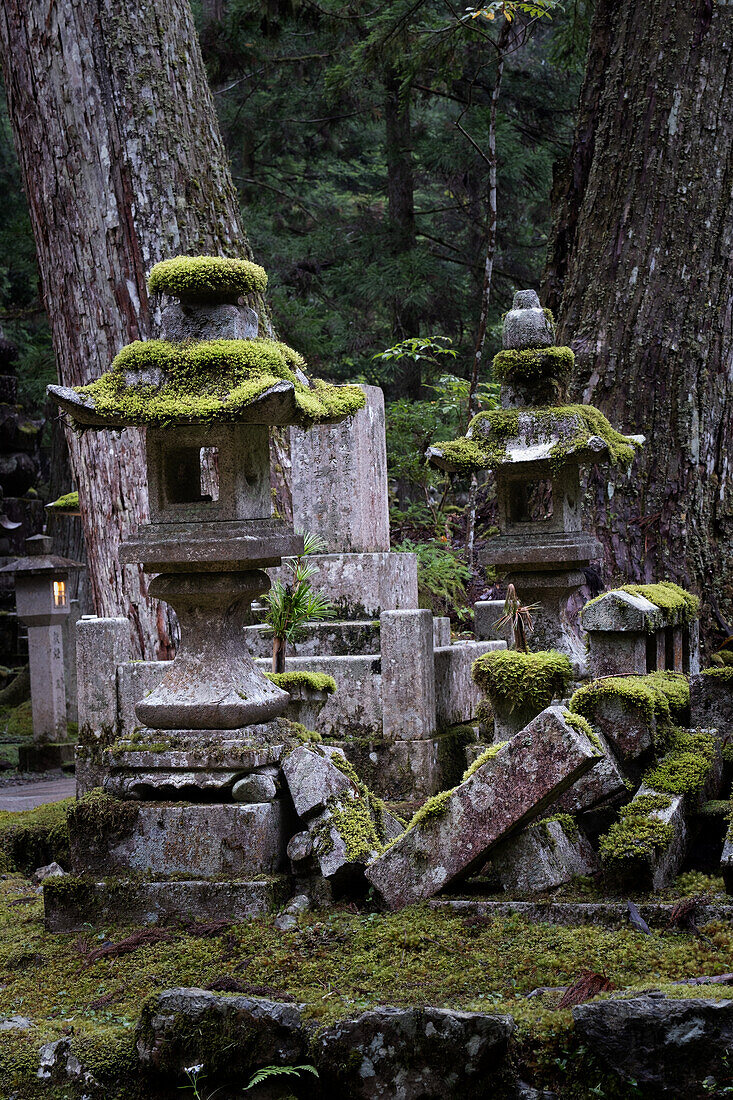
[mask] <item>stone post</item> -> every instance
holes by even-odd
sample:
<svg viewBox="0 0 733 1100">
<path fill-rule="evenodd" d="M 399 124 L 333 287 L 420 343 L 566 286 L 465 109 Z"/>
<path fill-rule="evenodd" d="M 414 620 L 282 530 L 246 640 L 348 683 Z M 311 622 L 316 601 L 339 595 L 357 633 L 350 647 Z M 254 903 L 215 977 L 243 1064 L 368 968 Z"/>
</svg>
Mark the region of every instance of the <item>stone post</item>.
<svg viewBox="0 0 733 1100">
<path fill-rule="evenodd" d="M 131 659 L 130 627 L 126 618 L 102 618 L 83 616 L 76 624 L 76 655 L 78 679 L 78 706 L 79 740 L 82 745 L 105 747 L 115 740 L 118 726 L 117 667 Z"/>
<path fill-rule="evenodd" d="M 435 736 L 436 701 L 432 614 L 427 610 L 383 612 L 380 618 L 382 677 L 383 730 L 386 741 L 403 741 L 426 740 Z"/>
<path fill-rule="evenodd" d="M 80 600 L 72 599 L 69 604 L 69 614 L 64 623 L 63 652 L 64 656 L 67 722 L 78 722 L 78 692 L 76 658 L 76 625 L 81 615 Z"/>
<path fill-rule="evenodd" d="M 63 630 L 60 623 L 28 627 L 28 649 L 31 674 L 31 693 L 34 741 L 40 743 L 65 740 L 67 718 L 63 650 Z"/>
</svg>

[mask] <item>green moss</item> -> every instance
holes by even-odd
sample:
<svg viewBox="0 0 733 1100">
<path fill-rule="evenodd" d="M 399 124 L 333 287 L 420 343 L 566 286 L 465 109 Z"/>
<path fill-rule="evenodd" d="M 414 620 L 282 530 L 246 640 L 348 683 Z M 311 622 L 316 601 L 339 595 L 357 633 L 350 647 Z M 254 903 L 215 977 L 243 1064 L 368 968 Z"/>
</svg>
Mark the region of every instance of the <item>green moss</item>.
<svg viewBox="0 0 733 1100">
<path fill-rule="evenodd" d="M 115 840 L 129 834 L 134 826 L 139 812 L 139 803 L 115 798 L 108 795 L 100 788 L 95 788 L 72 802 L 68 810 L 68 818 L 69 826 L 76 835 L 86 837 L 90 843 L 110 844 Z"/>
<path fill-rule="evenodd" d="M 578 689 L 570 700 L 570 711 L 592 721 L 599 707 L 607 700 L 617 700 L 626 708 L 636 711 L 649 726 L 656 720 L 660 732 L 672 726 L 673 721 L 682 721 L 689 706 L 689 682 L 682 674 L 658 672 L 642 676 L 610 677 L 594 681 Z"/>
<path fill-rule="evenodd" d="M 334 422 L 354 413 L 365 405 L 363 390 L 355 386 L 334 386 L 317 379 L 310 386 L 298 376 L 305 364 L 301 356 L 283 344 L 265 338 L 252 340 L 217 340 L 186 344 L 175 344 L 160 340 L 137 341 L 123 348 L 115 358 L 109 371 L 93 382 L 75 390 L 80 396 L 93 403 L 96 413 L 114 424 L 153 425 L 234 420 L 241 416 L 248 405 L 278 383 L 286 381 L 293 385 L 296 410 L 293 422 L 306 429 L 316 423 Z"/>
<path fill-rule="evenodd" d="M 533 653 L 506 650 L 487 653 L 475 661 L 472 668 L 472 679 L 489 697 L 493 703 L 512 707 L 532 707 L 539 712 L 551 704 L 552 699 L 563 694 L 572 677 L 572 666 L 568 656 L 553 650 Z"/>
<path fill-rule="evenodd" d="M 580 715 L 564 709 L 563 716 L 568 725 L 588 738 L 594 746 L 600 753 L 604 752 L 602 743 L 598 735 L 587 720 Z"/>
<path fill-rule="evenodd" d="M 148 286 L 151 293 L 164 293 L 176 298 L 203 301 L 236 302 L 240 297 L 252 294 L 263 294 L 267 286 L 267 275 L 263 268 L 249 261 L 213 256 L 178 256 L 158 263 L 153 267 L 148 280 Z"/>
<path fill-rule="evenodd" d="M 673 802 L 669 795 L 654 791 L 638 795 L 634 800 L 619 811 L 619 817 L 623 819 L 638 816 L 647 816 L 656 811 L 669 809 Z"/>
<path fill-rule="evenodd" d="M 46 505 L 46 509 L 50 511 L 56 511 L 60 512 L 67 511 L 77 511 L 79 508 L 79 495 L 78 491 L 72 491 L 59 497 L 54 501 Z"/>
<path fill-rule="evenodd" d="M 726 666 L 720 667 L 716 666 L 702 670 L 703 675 L 709 676 L 718 681 L 733 686 L 733 666 Z"/>
<path fill-rule="evenodd" d="M 520 409 L 496 409 L 479 413 L 471 422 L 469 436 L 437 445 L 443 461 L 457 472 L 464 475 L 481 470 L 494 469 L 505 462 L 508 441 L 519 434 L 519 417 L 530 417 L 535 423 L 535 436 L 550 438 L 556 434 L 560 437 L 550 450 L 549 461 L 553 467 L 561 467 L 570 452 L 580 461 L 597 462 L 597 452 L 590 444 L 591 439 L 600 438 L 607 444 L 611 464 L 629 464 L 634 458 L 638 444 L 630 438 L 615 430 L 600 411 L 588 404 Z"/>
<path fill-rule="evenodd" d="M 555 379 L 563 388 L 570 376 L 575 362 L 574 354 L 570 348 L 552 346 L 547 348 L 518 350 L 508 349 L 500 351 L 493 359 L 493 374 L 498 381 L 530 383 L 546 379 Z"/>
<path fill-rule="evenodd" d="M 33 722 L 31 701 L 29 699 L 7 711 L 4 719 L 5 729 L 4 740 L 20 743 L 33 741 Z"/>
<path fill-rule="evenodd" d="M 662 760 L 659 764 L 646 774 L 645 783 L 656 790 L 678 795 L 698 793 L 705 785 L 716 755 L 716 739 L 714 734 L 707 731 L 699 731 L 695 733 L 679 730 L 675 730 L 666 742 L 672 750 Z"/>
<path fill-rule="evenodd" d="M 620 590 L 629 594 L 642 597 L 650 601 L 663 611 L 666 622 L 670 625 L 675 625 L 693 620 L 699 616 L 700 604 L 699 598 L 675 583 L 669 582 L 656 582 L 649 584 L 631 584 L 622 586 Z"/>
<path fill-rule="evenodd" d="M 69 842 L 67 822 L 67 811 L 75 804 L 73 797 L 58 802 L 45 804 L 34 809 L 18 812 L 0 811 L 0 871 L 7 872 L 17 870 L 27 873 L 55 861 L 68 868 L 69 860 Z"/>
<path fill-rule="evenodd" d="M 277 686 L 286 691 L 290 691 L 299 688 L 303 688 L 313 691 L 325 692 L 332 695 L 337 689 L 336 682 L 332 676 L 322 673 L 303 671 L 280 673 L 265 673 L 266 677 Z"/>
<path fill-rule="evenodd" d="M 465 782 L 469 778 L 481 767 L 490 760 L 495 758 L 509 742 L 503 741 L 494 743 L 490 746 L 472 762 L 463 774 L 461 782 Z"/>
<path fill-rule="evenodd" d="M 575 819 L 572 815 L 565 813 L 559 813 L 541 820 L 538 825 L 544 827 L 548 840 L 552 839 L 549 831 L 546 827 L 553 822 L 557 822 L 561 827 L 564 834 L 571 843 L 577 842 L 579 838 L 579 831 L 577 823 Z"/>
<path fill-rule="evenodd" d="M 447 813 L 449 801 L 456 788 L 440 792 L 427 800 L 413 816 L 408 825 L 408 830 L 425 826 L 442 817 Z"/>
<path fill-rule="evenodd" d="M 674 833 L 672 825 L 657 818 L 629 814 L 613 824 L 606 834 L 599 838 L 599 853 L 603 863 L 621 863 L 644 860 L 667 848 L 673 839 Z"/>
</svg>

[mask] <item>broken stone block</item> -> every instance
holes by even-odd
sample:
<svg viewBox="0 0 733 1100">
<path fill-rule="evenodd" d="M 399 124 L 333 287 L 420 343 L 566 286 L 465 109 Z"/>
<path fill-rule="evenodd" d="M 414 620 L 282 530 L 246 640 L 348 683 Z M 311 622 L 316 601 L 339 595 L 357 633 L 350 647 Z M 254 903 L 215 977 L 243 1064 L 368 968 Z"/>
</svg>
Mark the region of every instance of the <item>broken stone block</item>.
<svg viewBox="0 0 733 1100">
<path fill-rule="evenodd" d="M 657 791 L 643 783 L 630 803 L 621 810 L 618 819 L 600 841 L 600 852 L 604 867 L 610 877 L 641 891 L 662 889 L 672 881 L 678 872 L 686 851 L 687 835 L 683 796 Z"/>
<path fill-rule="evenodd" d="M 273 778 L 265 774 L 253 773 L 234 783 L 232 790 L 232 797 L 235 802 L 248 803 L 261 803 L 274 801 L 277 793 L 277 787 Z"/>
<path fill-rule="evenodd" d="M 603 750 L 603 755 L 592 769 L 584 775 L 563 794 L 552 807 L 554 812 L 574 814 L 582 813 L 617 804 L 627 795 L 627 787 L 625 779 L 604 736 L 596 728 L 594 732 Z"/>
<path fill-rule="evenodd" d="M 354 1019 L 345 1019 L 319 1033 L 314 1045 L 314 1056 L 325 1095 L 362 1100 L 438 1100 L 458 1096 L 491 1096 L 508 1059 L 510 1042 L 515 1026 L 512 1016 L 458 1011 L 430 1007 L 402 1008 L 380 1006 Z"/>
<path fill-rule="evenodd" d="M 65 875 L 66 873 L 60 865 L 55 861 L 47 865 L 37 868 L 32 875 L 32 880 L 35 884 L 39 885 L 49 878 L 54 877 L 60 877 Z"/>
<path fill-rule="evenodd" d="M 282 768 L 296 812 L 300 818 L 306 820 L 316 814 L 322 813 L 331 797 L 349 794 L 356 796 L 358 789 L 352 779 L 333 764 L 326 756 L 304 745 L 297 748 L 284 759 Z"/>
<path fill-rule="evenodd" d="M 567 788 L 598 761 L 599 753 L 585 735 L 565 722 L 561 707 L 549 707 L 453 791 L 446 791 L 426 803 L 406 832 L 366 868 L 366 875 L 393 910 L 431 896 L 482 866 L 491 850 L 499 841 L 528 824 Z"/>
<path fill-rule="evenodd" d="M 241 996 L 222 995 L 195 988 L 175 988 L 149 999 L 143 1007 L 135 1035 L 135 1044 L 140 1066 L 157 1072 L 169 1080 L 185 1080 L 185 1067 L 199 1063 L 206 1065 L 207 1081 L 224 1078 L 228 1084 L 246 1079 L 256 1070 L 264 1066 L 300 1064 L 307 1060 L 307 1036 L 302 1024 L 303 1006 Z"/>
<path fill-rule="evenodd" d="M 523 894 L 552 889 L 569 882 L 577 876 L 592 874 L 599 870 L 599 862 L 589 842 L 569 815 L 563 815 L 558 819 L 549 819 L 533 823 L 520 834 L 504 842 L 495 849 L 490 860 L 492 872 L 496 874 L 506 892 Z"/>
<path fill-rule="evenodd" d="M 286 849 L 288 857 L 294 865 L 300 865 L 310 861 L 313 854 L 313 841 L 310 833 L 307 829 L 295 834 L 289 841 Z"/>
</svg>

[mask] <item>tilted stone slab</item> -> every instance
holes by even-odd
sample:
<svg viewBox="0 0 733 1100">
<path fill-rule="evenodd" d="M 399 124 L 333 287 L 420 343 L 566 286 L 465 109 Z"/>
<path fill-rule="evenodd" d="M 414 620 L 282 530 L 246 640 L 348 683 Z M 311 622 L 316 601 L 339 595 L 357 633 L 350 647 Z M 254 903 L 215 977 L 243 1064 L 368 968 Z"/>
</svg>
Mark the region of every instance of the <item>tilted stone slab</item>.
<svg viewBox="0 0 733 1100">
<path fill-rule="evenodd" d="M 553 813 L 582 813 L 608 806 L 614 806 L 627 796 L 626 782 L 605 738 L 597 729 L 596 734 L 603 747 L 604 753 L 593 768 L 573 784 L 553 805 Z"/>
<path fill-rule="evenodd" d="M 354 797 L 358 794 L 356 786 L 353 781 L 324 755 L 305 746 L 301 746 L 288 755 L 283 762 L 282 768 L 296 812 L 301 819 L 307 819 L 324 810 L 330 798 L 350 794 Z"/>
<path fill-rule="evenodd" d="M 585 736 L 567 724 L 561 707 L 549 707 L 517 735 L 491 760 L 447 795 L 439 816 L 430 816 L 408 831 L 367 868 L 366 875 L 393 910 L 431 896 L 480 867 L 496 844 L 534 819 L 571 784 L 592 767 L 598 759 L 598 751 Z"/>
<path fill-rule="evenodd" d="M 535 822 L 516 836 L 509 839 L 497 847 L 491 857 L 491 868 L 498 876 L 505 891 L 520 894 L 527 894 L 555 888 L 570 882 L 577 876 L 592 874 L 599 870 L 599 862 L 587 838 L 577 830 L 575 836 L 566 832 L 562 822 L 555 820 Z"/>
</svg>

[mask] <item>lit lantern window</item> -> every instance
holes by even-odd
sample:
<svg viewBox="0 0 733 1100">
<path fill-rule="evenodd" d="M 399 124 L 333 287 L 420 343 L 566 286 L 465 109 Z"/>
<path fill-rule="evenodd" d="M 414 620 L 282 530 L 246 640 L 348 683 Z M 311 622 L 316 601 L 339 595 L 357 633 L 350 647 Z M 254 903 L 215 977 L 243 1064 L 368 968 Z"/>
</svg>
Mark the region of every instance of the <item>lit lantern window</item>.
<svg viewBox="0 0 733 1100">
<path fill-rule="evenodd" d="M 65 581 L 53 581 L 53 587 L 54 605 L 57 607 L 63 607 L 66 603 L 66 598 Z"/>
</svg>

